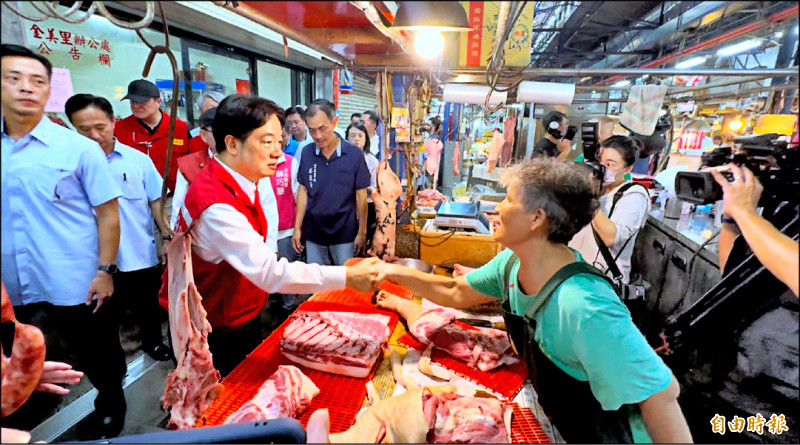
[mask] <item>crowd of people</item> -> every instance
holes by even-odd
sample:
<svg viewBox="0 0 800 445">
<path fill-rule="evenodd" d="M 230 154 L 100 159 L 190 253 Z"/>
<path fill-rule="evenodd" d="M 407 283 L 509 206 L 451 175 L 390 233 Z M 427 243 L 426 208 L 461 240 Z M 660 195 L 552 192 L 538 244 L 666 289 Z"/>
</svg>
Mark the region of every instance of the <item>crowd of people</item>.
<svg viewBox="0 0 800 445">
<path fill-rule="evenodd" d="M 600 249 L 610 249 L 628 281 L 633 240 L 649 209 L 648 195 L 625 179 L 638 155 L 638 143 L 625 135 L 603 139 L 599 158 L 606 169 L 599 193 L 590 173 L 577 164 L 549 158 L 562 156 L 566 116 L 551 115 L 545 155 L 516 165 L 505 172 L 506 198 L 499 206 L 495 239 L 507 248 L 483 267 L 452 280 L 370 258 L 345 267 L 346 260 L 368 252 L 373 208 L 368 202 L 381 152 L 380 117 L 372 110 L 353 117 L 345 133 L 337 134 L 339 120 L 332 102 L 320 98 L 307 106 L 282 109 L 270 100 L 252 95 L 204 93 L 199 99 L 200 125 L 192 137 L 185 122 L 176 120 L 165 203 L 161 200 L 170 116 L 163 111 L 157 87 L 147 80 L 133 80 L 128 88 L 131 115 L 116 122 L 110 101 L 90 94 L 77 94 L 66 101 L 66 113 L 75 131 L 54 124 L 44 114 L 53 66 L 47 58 L 18 45 L 2 45 L 2 280 L 21 322 L 42 326 L 48 336 L 48 354 L 57 354 L 62 341 L 98 391 L 93 422 L 98 436 L 115 437 L 122 430 L 126 404 L 121 382 L 127 368 L 119 339 L 119 312 L 129 306 L 140 325 L 142 348 L 157 361 L 172 357 L 160 330 L 166 304 L 164 243 L 191 232 L 194 278 L 213 330 L 208 338 L 215 366 L 224 377 L 262 341 L 261 314 L 268 300 L 279 301 L 284 317 L 312 292 L 349 287 L 366 292 L 389 279 L 447 307 L 466 307 L 500 298 L 515 350 L 540 374 L 532 376 L 543 407 L 567 440 L 582 442 L 649 440 L 680 443 L 692 439 L 677 400 L 679 389 L 675 376 L 647 343 L 604 273 L 570 270 L 571 265 L 593 263 L 603 267 Z M 726 205 L 748 242 L 772 235 L 753 211 L 754 179 L 746 170 L 734 172 L 740 180 L 725 184 Z M 797 265 L 797 244 L 782 239 L 782 258 Z M 784 272 L 793 291 L 797 293 L 797 274 Z M 766 250 L 754 247 L 760 259 Z"/>
<path fill-rule="evenodd" d="M 45 57 L 17 45 L 3 45 L 2 279 L 20 322 L 37 325 L 46 333 L 49 360 L 74 361 L 98 390 L 92 422 L 99 436 L 112 437 L 120 432 L 127 407 L 121 383 L 127 367 L 119 333 L 121 314 L 129 309 L 139 329 L 141 349 L 156 360 L 171 360 L 173 351 L 165 343 L 162 328 L 167 306 L 165 246 L 175 234 L 185 231 L 202 214 L 194 229 L 194 269 L 214 331 L 209 339 L 216 367 L 225 375 L 263 339 L 260 316 L 269 291 L 273 294 L 272 329 L 314 291 L 357 285 L 369 261 L 356 268 L 341 267 L 349 259 L 368 250 L 368 222 L 374 223 L 374 207 L 368 206 L 368 189 L 375 186 L 376 157 L 369 146 L 381 147 L 375 130 L 381 121 L 374 111 L 364 112 L 365 119 L 340 132 L 334 104 L 324 99 L 283 110 L 267 99 L 205 91 L 198 97 L 199 126 L 190 131 L 186 122 L 176 118 L 170 167 L 166 175 L 166 199 L 161 200 L 170 121 L 155 83 L 142 79 L 131 81 L 122 100 L 130 102 L 130 116 L 117 120 L 110 100 L 84 92 L 68 98 L 64 111 L 74 131 L 50 120 L 43 110 L 49 97 L 52 63 Z M 220 195 L 233 190 L 232 202 L 219 202 Z"/>
</svg>

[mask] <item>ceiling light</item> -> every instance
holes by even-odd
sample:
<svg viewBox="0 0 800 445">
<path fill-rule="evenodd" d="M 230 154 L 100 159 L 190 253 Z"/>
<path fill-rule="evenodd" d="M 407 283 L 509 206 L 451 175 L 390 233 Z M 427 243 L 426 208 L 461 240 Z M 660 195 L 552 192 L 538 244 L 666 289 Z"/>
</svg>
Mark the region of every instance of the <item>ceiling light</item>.
<svg viewBox="0 0 800 445">
<path fill-rule="evenodd" d="M 623 80 L 619 82 L 618 82 L 613 85 L 615 87 L 624 87 L 630 85 L 631 82 L 628 80 Z"/>
<path fill-rule="evenodd" d="M 685 69 L 695 67 L 704 64 L 707 59 L 707 56 L 699 56 L 686 60 L 675 65 L 675 69 Z"/>
<path fill-rule="evenodd" d="M 728 125 L 729 128 L 734 131 L 738 131 L 742 128 L 744 124 L 741 120 L 737 119 L 733 120 L 731 120 Z"/>
<path fill-rule="evenodd" d="M 794 34 L 797 35 L 799 31 L 800 25 L 796 26 L 795 26 L 794 30 Z"/>
<path fill-rule="evenodd" d="M 721 49 L 715 53 L 719 56 L 729 56 L 738 54 L 761 45 L 761 41 L 754 39 L 750 39 Z"/>
<path fill-rule="evenodd" d="M 413 45 L 415 50 L 419 56 L 425 59 L 432 59 L 442 52 L 444 45 L 444 38 L 443 33 L 435 29 L 422 29 L 417 32 L 415 38 L 414 36 Z"/>
<path fill-rule="evenodd" d="M 465 9 L 460 2 L 444 1 L 430 1 L 416 2 L 400 1 L 398 6 L 394 21 L 391 25 L 391 29 L 418 30 L 432 28 L 442 31 L 472 31 Z"/>
</svg>

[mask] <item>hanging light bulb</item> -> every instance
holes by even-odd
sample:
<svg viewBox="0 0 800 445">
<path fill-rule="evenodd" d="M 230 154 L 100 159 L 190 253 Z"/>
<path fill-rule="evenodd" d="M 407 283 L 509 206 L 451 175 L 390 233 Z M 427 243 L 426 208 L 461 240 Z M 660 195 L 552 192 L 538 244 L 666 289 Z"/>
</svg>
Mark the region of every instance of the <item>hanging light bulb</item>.
<svg viewBox="0 0 800 445">
<path fill-rule="evenodd" d="M 415 50 L 419 56 L 425 59 L 432 59 L 442 52 L 444 45 L 444 37 L 441 31 L 433 29 L 420 29 L 414 38 L 413 45 Z"/>
</svg>

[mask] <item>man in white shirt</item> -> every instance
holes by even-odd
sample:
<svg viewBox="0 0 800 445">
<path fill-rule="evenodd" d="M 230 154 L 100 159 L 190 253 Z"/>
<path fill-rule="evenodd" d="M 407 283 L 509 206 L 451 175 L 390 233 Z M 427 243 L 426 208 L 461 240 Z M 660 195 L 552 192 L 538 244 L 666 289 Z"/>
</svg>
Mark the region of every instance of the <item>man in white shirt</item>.
<svg viewBox="0 0 800 445">
<path fill-rule="evenodd" d="M 249 95 L 230 95 L 219 104 L 213 124 L 213 131 L 218 153 L 199 174 L 188 190 L 178 221 L 178 232 L 190 231 L 192 236 L 192 257 L 195 280 L 213 330 L 208 339 L 215 366 L 223 375 L 228 373 L 261 342 L 260 313 L 266 302 L 268 292 L 295 293 L 312 293 L 317 291 L 350 287 L 363 292 L 371 291 L 376 283 L 378 259 L 366 259 L 353 266 L 325 266 L 280 260 L 265 242 L 268 223 L 260 201 L 258 182 L 275 173 L 282 153 L 281 147 L 283 119 L 282 111 L 273 101 Z"/>
<path fill-rule="evenodd" d="M 68 99 L 65 105 L 65 113 L 78 133 L 98 143 L 106 156 L 114 180 L 119 182 L 123 194 L 118 200 L 120 220 L 120 242 L 116 263 L 119 270 L 112 275 L 114 283 L 114 294 L 111 301 L 120 309 L 130 306 L 139 325 L 142 349 L 155 359 L 161 361 L 168 360 L 171 355 L 169 348 L 163 344 L 161 325 L 161 310 L 158 306 L 158 294 L 161 283 L 161 269 L 157 255 L 154 235 L 154 217 L 163 239 L 170 239 L 169 231 L 160 218 L 162 204 L 161 199 L 162 179 L 151 160 L 147 155 L 117 141 L 114 137 L 114 117 L 112 105 L 104 98 L 87 94 L 77 94 Z"/>
<path fill-rule="evenodd" d="M 295 157 L 298 163 L 300 162 L 302 155 L 303 147 L 314 142 L 303 118 L 305 110 L 299 106 L 287 108 L 285 115 L 285 121 L 287 125 L 291 140 L 297 142 L 298 146 L 295 153 Z"/>
<path fill-rule="evenodd" d="M 376 158 L 381 159 L 381 150 L 380 137 L 378 132 L 378 128 L 380 124 L 380 118 L 377 113 L 371 110 L 369 110 L 362 113 L 362 121 L 367 129 L 370 142 L 370 151 Z"/>
</svg>

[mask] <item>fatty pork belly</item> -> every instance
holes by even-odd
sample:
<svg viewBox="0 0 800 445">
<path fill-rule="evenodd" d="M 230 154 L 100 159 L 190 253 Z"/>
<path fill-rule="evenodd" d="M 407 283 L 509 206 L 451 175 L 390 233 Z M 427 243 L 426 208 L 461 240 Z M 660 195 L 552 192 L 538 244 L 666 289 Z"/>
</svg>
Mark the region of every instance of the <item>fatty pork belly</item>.
<svg viewBox="0 0 800 445">
<path fill-rule="evenodd" d="M 319 388 L 297 367 L 289 365 L 281 365 L 265 382 L 254 397 L 226 419 L 225 424 L 234 423 L 267 420 L 285 417 L 294 417 L 304 412 L 311 403 L 312 399 L 320 392 Z"/>
<path fill-rule="evenodd" d="M 388 342 L 389 332 L 388 325 L 390 317 L 377 314 L 360 314 L 344 312 L 315 312 L 301 311 L 291 315 L 289 323 L 284 331 L 279 344 L 281 352 L 291 361 L 316 370 L 360 378 L 367 376 Z"/>
</svg>

